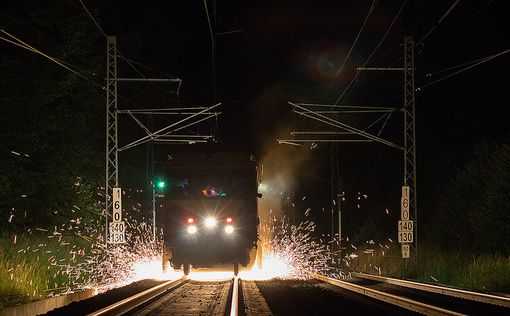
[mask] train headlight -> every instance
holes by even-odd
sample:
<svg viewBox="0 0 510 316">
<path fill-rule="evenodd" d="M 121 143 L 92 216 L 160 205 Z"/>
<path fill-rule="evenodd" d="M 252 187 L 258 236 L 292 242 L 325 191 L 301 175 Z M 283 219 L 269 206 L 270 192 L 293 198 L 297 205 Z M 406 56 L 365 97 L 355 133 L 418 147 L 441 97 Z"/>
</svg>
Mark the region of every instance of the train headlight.
<svg viewBox="0 0 510 316">
<path fill-rule="evenodd" d="M 211 228 L 215 227 L 216 225 L 216 220 L 212 217 L 208 217 L 207 219 L 206 217 L 205 223 L 206 227 Z"/>
<path fill-rule="evenodd" d="M 225 233 L 228 234 L 232 234 L 234 231 L 234 227 L 232 225 L 229 225 L 225 226 Z"/>
<path fill-rule="evenodd" d="M 191 225 L 187 227 L 187 231 L 189 235 L 190 234 L 191 235 L 196 233 L 197 231 L 197 227 L 195 225 Z"/>
</svg>

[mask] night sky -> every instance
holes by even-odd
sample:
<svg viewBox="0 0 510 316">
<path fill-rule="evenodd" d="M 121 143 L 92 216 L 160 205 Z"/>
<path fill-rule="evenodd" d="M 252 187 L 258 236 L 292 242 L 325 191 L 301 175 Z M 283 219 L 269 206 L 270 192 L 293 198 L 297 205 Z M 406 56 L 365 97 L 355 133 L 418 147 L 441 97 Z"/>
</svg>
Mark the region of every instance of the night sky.
<svg viewBox="0 0 510 316">
<path fill-rule="evenodd" d="M 332 104 L 338 98 L 355 74 L 355 68 L 363 64 L 382 38 L 404 1 L 378 1 L 349 57 L 345 59 L 374 1 L 229 1 L 215 0 L 207 2 L 214 39 L 214 68 L 211 52 L 211 39 L 204 1 L 150 1 L 136 2 L 114 1 L 84 1 L 107 34 L 117 36 L 118 46 L 125 56 L 166 73 L 184 79 L 179 99 L 182 105 L 211 105 L 217 102 L 223 103 L 219 120 L 220 135 L 218 145 L 201 147 L 157 147 L 158 153 L 193 150 L 241 151 L 254 152 L 267 166 L 268 178 L 282 172 L 283 186 L 297 198 L 307 195 L 316 196 L 311 205 L 317 209 L 330 207 L 329 186 L 330 146 L 323 144 L 311 149 L 309 144 L 300 148 L 277 144 L 276 139 L 291 137 L 288 133 L 294 125 L 298 128 L 317 127 L 293 116 L 289 101 Z M 510 128 L 507 122 L 510 98 L 507 92 L 510 57 L 506 54 L 416 92 L 416 126 L 419 194 L 425 209 L 432 206 L 437 193 L 473 144 L 481 140 L 508 141 Z M 454 71 L 435 73 L 442 70 L 504 51 L 510 47 L 510 26 L 505 1 L 461 1 L 438 23 L 455 1 L 407 1 L 387 36 L 366 66 L 401 67 L 403 48 L 399 46 L 405 36 L 413 36 L 417 43 L 433 26 L 437 26 L 415 50 L 416 80 L 417 88 Z M 398 208 L 402 171 L 401 152 L 380 144 L 343 144 L 339 147 L 342 188 L 353 202 L 359 193 L 369 195 L 365 202 L 370 214 Z M 403 77 L 401 73 L 371 73 L 360 74 L 353 88 L 341 102 L 346 105 L 389 106 L 400 107 L 402 103 Z M 402 144 L 401 119 L 395 117 L 382 135 Z M 138 96 L 137 101 L 159 106 L 175 105 L 175 95 L 169 93 L 167 100 Z M 347 218 L 364 218 L 352 203 L 346 209 Z M 126 64 L 119 64 L 119 75 L 134 76 Z M 120 157 L 138 156 L 144 158 L 142 148 Z M 365 125 L 370 123 L 363 117 L 356 117 L 350 122 Z M 134 96 L 134 92 L 119 90 L 125 94 Z M 344 60 L 344 68 L 335 76 Z M 119 103 L 121 109 L 127 105 Z"/>
</svg>

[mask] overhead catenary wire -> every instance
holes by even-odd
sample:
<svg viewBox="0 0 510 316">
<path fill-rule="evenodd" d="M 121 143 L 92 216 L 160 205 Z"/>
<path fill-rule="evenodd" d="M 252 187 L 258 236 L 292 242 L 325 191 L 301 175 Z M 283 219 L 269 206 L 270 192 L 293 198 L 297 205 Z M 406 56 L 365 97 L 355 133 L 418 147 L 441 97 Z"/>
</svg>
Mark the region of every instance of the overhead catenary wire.
<svg viewBox="0 0 510 316">
<path fill-rule="evenodd" d="M 467 62 L 459 65 L 447 67 L 447 68 L 433 72 L 432 74 L 442 73 L 443 72 L 465 66 L 467 66 L 459 70 L 427 83 L 415 89 L 417 93 L 422 91 L 426 88 L 430 86 L 438 83 L 470 69 L 489 61 L 501 56 L 510 52 L 510 48 L 495 54 L 482 58 L 477 59 L 473 61 Z M 401 94 L 396 95 L 378 103 L 374 106 L 379 106 L 399 98 L 403 96 L 403 93 L 399 93 Z M 417 78 L 430 77 L 430 74 L 425 74 Z"/>
<path fill-rule="evenodd" d="M 450 33 L 457 31 L 460 28 L 469 22 L 476 16 L 481 13 L 484 9 L 488 7 L 494 0 L 488 0 L 485 4 L 481 6 L 478 10 L 469 16 L 466 20 L 462 22 L 449 32 Z"/>
<path fill-rule="evenodd" d="M 79 0 L 79 1 L 81 5 L 93 22 L 99 30 L 103 35 L 106 39 L 107 37 L 107 35 L 96 20 L 95 20 L 93 16 L 82 1 L 83 0 Z"/>
<path fill-rule="evenodd" d="M 0 28 L 0 32 L 6 35 L 11 38 L 11 39 L 0 36 L 0 40 L 2 40 L 23 49 L 42 56 L 56 64 L 61 67 L 84 79 L 105 91 L 106 87 L 90 78 L 77 71 L 78 70 L 83 72 L 78 66 L 69 63 L 57 58 L 51 56 L 30 45 L 16 36 Z M 119 94 L 118 94 L 118 97 L 133 106 L 141 107 L 130 99 Z M 147 93 L 152 93 L 149 91 L 144 89 L 138 88 L 133 87 L 127 84 L 120 83 L 131 88 L 141 90 Z M 167 99 L 172 100 L 171 98 L 166 97 Z M 157 95 L 160 97 L 164 97 L 165 96 Z M 76 70 L 72 69 L 73 68 L 78 69 Z"/>
<path fill-rule="evenodd" d="M 69 71 L 95 85 L 99 87 L 104 90 L 106 88 L 97 82 L 74 70 L 67 65 L 69 65 L 78 69 L 80 68 L 63 61 L 51 56 L 28 44 L 17 37 L 8 32 L 3 29 L 0 29 L 0 32 L 6 35 L 11 38 L 11 40 L 7 38 L 0 37 L 0 39 L 24 49 L 34 53 L 42 56 L 63 68 Z"/>
<path fill-rule="evenodd" d="M 87 8 L 82 0 L 78 0 L 83 8 L 94 24 L 100 32 L 105 38 L 105 39 L 108 37 L 106 33 L 91 13 Z M 147 77 L 138 69 L 133 65 L 133 61 L 125 57 L 119 49 L 117 48 L 116 52 L 118 53 L 119 57 L 123 59 L 128 65 L 131 68 L 139 75 L 143 78 Z M 180 82 L 177 90 L 176 93 L 178 97 L 177 98 L 177 102 L 180 104 L 179 96 L 180 84 L 181 86 Z M 152 83 L 151 84 L 158 89 L 168 92 L 160 87 Z M 163 72 L 156 70 L 157 71 L 161 73 Z M 173 76 L 168 76 L 171 77 Z"/>
<path fill-rule="evenodd" d="M 123 59 L 132 63 L 140 66 L 148 70 L 150 70 L 160 74 L 167 77 L 175 79 L 179 79 L 177 76 L 171 75 L 155 68 L 153 67 L 142 63 L 131 59 L 126 57 L 122 57 Z"/>
<path fill-rule="evenodd" d="M 440 18 L 437 23 L 432 26 L 419 41 L 415 43 L 416 46 L 422 44 L 433 32 L 439 25 L 451 12 L 460 1 L 461 0 L 456 0 L 447 10 Z"/>
<path fill-rule="evenodd" d="M 209 28 L 211 43 L 211 57 L 213 82 L 213 103 L 216 103 L 216 88 L 215 57 L 215 46 L 214 35 L 212 27 L 211 21 L 207 4 L 207 0 L 203 0 L 206 16 Z"/>
<path fill-rule="evenodd" d="M 333 84 L 343 69 L 349 57 L 357 43 L 362 32 L 370 16 L 374 10 L 378 2 L 377 0 L 373 0 L 370 7 L 368 12 L 361 27 L 358 32 L 353 43 L 350 48 L 348 52 L 340 66 L 336 72 L 335 75 L 328 85 L 328 86 L 322 95 L 321 98 L 323 98 L 326 93 L 330 90 Z"/>
<path fill-rule="evenodd" d="M 365 61 L 361 67 L 365 67 L 370 61 L 373 56 L 382 44 L 391 30 L 394 24 L 400 15 L 407 1 L 408 0 L 404 0 L 398 11 L 390 24 L 387 29 L 385 33 L 379 42 Z M 338 104 L 350 88 L 350 87 L 354 85 L 358 76 L 359 76 L 359 72 L 356 72 L 354 76 L 351 80 L 348 85 L 337 99 L 335 103 L 336 104 Z"/>
<path fill-rule="evenodd" d="M 470 64 L 470 65 L 463 68 L 450 74 L 444 76 L 428 83 L 421 86 L 417 88 L 417 91 L 423 90 L 425 88 L 429 86 L 437 83 L 454 76 L 459 74 L 472 68 L 489 61 L 494 59 L 507 53 L 510 52 L 510 48 L 501 52 L 486 57 L 482 59 L 478 59 L 478 61 L 473 64 L 473 62 L 465 63 L 466 64 Z"/>
<path fill-rule="evenodd" d="M 106 87 L 80 73 L 74 70 L 70 67 L 80 70 L 79 66 L 73 65 L 44 53 L 4 30 L 0 28 L 0 32 L 5 34 L 14 39 L 15 40 L 10 40 L 6 38 L 0 36 L 0 39 L 31 52 L 42 56 L 46 58 L 56 64 L 75 74 L 105 91 Z M 119 98 L 130 104 L 134 106 L 140 106 L 128 98 L 121 95 L 118 95 Z"/>
</svg>

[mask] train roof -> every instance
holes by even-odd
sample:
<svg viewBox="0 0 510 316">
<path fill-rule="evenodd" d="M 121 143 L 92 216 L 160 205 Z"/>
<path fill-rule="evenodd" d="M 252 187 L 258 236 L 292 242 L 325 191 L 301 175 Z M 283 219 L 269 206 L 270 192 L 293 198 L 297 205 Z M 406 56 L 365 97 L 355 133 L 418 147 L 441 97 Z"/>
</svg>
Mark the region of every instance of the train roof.
<svg viewBox="0 0 510 316">
<path fill-rule="evenodd" d="M 214 169 L 218 168 L 225 169 L 251 168 L 256 167 L 257 161 L 254 155 L 240 152 L 224 152 L 208 153 L 186 152 L 179 152 L 175 153 L 168 153 L 167 158 L 163 165 L 165 169 L 198 169 L 203 168 Z"/>
</svg>

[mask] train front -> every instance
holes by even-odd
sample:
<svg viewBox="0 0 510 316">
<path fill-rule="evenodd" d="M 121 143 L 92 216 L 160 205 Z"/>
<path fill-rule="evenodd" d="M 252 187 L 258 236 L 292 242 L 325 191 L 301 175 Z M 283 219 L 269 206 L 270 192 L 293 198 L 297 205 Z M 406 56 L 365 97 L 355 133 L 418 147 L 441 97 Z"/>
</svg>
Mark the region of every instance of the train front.
<svg viewBox="0 0 510 316">
<path fill-rule="evenodd" d="M 255 164 L 250 161 L 230 161 L 224 157 L 219 161 L 209 158 L 204 161 L 200 160 L 179 168 L 173 166 L 166 171 L 171 183 L 158 210 L 157 221 L 164 232 L 166 259 L 175 268 L 184 268 L 185 275 L 189 273 L 191 266 L 198 268 L 209 268 L 224 264 L 231 265 L 236 275 L 240 266 L 247 266 L 250 260 L 250 250 L 256 247 L 258 219 L 257 214 L 257 181 Z"/>
</svg>

